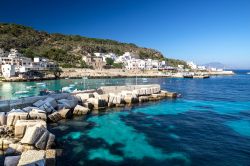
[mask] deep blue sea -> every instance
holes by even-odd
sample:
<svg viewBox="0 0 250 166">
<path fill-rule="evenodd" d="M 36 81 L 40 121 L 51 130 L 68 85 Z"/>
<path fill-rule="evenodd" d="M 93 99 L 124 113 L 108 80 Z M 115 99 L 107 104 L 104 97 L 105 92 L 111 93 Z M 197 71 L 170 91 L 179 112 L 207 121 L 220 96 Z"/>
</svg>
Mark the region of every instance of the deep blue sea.
<svg viewBox="0 0 250 166">
<path fill-rule="evenodd" d="M 181 93 L 182 97 L 175 100 L 168 99 L 156 102 L 152 102 L 131 107 L 110 109 L 105 112 L 97 113 L 83 117 L 78 117 L 71 120 L 65 120 L 49 126 L 50 131 L 56 134 L 58 148 L 63 148 L 62 156 L 57 161 L 59 165 L 77 165 L 100 166 L 120 165 L 129 166 L 133 165 L 148 166 L 156 165 L 161 166 L 183 166 L 187 165 L 196 166 L 250 166 L 250 75 L 245 74 L 249 71 L 237 71 L 237 75 L 231 76 L 226 76 L 212 77 L 208 79 L 186 79 L 160 78 L 148 79 L 148 83 L 160 83 L 163 89 Z"/>
</svg>

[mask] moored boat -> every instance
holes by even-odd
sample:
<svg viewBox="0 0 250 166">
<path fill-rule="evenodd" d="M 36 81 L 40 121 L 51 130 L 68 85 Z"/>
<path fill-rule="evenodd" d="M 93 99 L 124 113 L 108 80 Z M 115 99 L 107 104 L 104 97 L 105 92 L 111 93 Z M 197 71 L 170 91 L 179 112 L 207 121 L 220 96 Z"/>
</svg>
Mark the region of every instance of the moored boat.
<svg viewBox="0 0 250 166">
<path fill-rule="evenodd" d="M 194 75 L 193 78 L 198 78 L 202 79 L 209 78 L 211 76 L 207 75 Z"/>
<path fill-rule="evenodd" d="M 22 91 L 18 91 L 13 94 L 15 94 L 19 95 L 20 94 L 26 94 L 30 92 L 28 91 L 24 91 L 26 90 Z"/>
</svg>

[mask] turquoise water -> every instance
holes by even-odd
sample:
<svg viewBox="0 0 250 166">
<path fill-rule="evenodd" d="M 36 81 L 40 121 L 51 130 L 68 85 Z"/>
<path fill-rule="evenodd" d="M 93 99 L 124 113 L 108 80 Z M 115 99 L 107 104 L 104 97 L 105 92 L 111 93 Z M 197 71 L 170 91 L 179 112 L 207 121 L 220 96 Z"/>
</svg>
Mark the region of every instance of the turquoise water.
<svg viewBox="0 0 250 166">
<path fill-rule="evenodd" d="M 82 117 L 77 117 L 72 120 L 65 120 L 61 121 L 57 124 L 52 124 L 48 127 L 51 132 L 56 134 L 58 148 L 64 148 L 62 156 L 58 160 L 58 165 L 88 165 L 92 166 L 107 165 L 136 165 L 185 166 L 249 166 L 250 162 L 250 77 L 244 72 L 234 76 L 222 77 L 212 77 L 208 79 L 176 79 L 164 78 L 148 79 L 148 83 L 160 83 L 163 89 L 180 92 L 183 96 L 175 100 L 165 100 L 136 105 L 131 107 L 109 109 L 105 112 L 95 113 Z M 134 79 L 118 79 L 114 80 L 93 80 L 97 83 L 110 82 L 110 84 L 132 84 L 137 81 Z M 62 80 L 63 83 L 70 80 Z M 137 82 L 143 83 L 141 79 Z"/>
<path fill-rule="evenodd" d="M 70 79 L 50 80 L 39 82 L 1 82 L 0 85 L 0 99 L 12 99 L 30 96 L 34 96 L 39 95 L 41 90 L 46 90 L 44 89 L 55 91 L 60 91 L 64 87 L 72 86 L 72 89 L 76 89 L 80 90 L 97 88 L 101 86 L 108 85 L 124 85 L 139 84 L 143 84 L 148 83 L 148 80 L 145 80 L 141 78 L 135 79 L 128 78 L 124 78 L 122 79 Z M 20 94 L 15 93 L 20 91 L 27 91 L 26 93 Z"/>
</svg>

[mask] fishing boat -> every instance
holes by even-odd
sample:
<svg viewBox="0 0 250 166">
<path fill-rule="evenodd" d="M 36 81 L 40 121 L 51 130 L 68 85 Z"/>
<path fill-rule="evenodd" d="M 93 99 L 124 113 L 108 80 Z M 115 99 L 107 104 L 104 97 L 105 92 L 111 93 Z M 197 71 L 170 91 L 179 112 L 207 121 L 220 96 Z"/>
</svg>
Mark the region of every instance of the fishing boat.
<svg viewBox="0 0 250 166">
<path fill-rule="evenodd" d="M 22 91 L 18 91 L 13 94 L 19 95 L 22 94 L 26 94 L 30 92 L 28 91 L 24 91 L 26 90 Z"/>
</svg>

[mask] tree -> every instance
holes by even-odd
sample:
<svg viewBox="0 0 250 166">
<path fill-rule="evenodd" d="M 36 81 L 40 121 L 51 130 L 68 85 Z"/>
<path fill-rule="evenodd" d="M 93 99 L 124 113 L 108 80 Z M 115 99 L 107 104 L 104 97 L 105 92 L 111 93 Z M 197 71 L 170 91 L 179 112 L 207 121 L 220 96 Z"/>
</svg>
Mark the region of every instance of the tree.
<svg viewBox="0 0 250 166">
<path fill-rule="evenodd" d="M 106 64 L 111 66 L 112 64 L 113 66 L 114 60 L 112 58 L 106 58 Z"/>
</svg>

